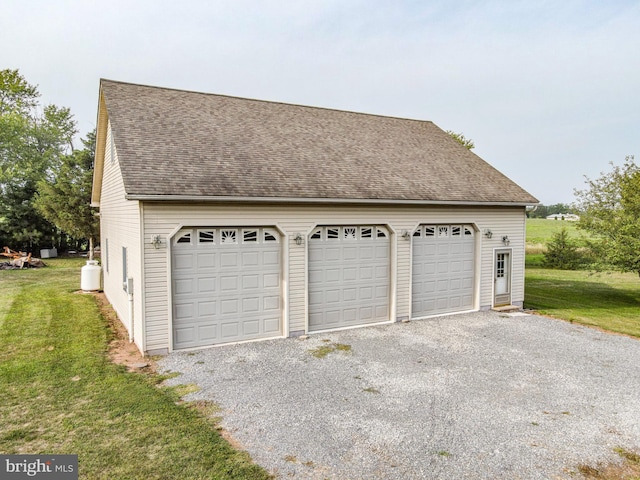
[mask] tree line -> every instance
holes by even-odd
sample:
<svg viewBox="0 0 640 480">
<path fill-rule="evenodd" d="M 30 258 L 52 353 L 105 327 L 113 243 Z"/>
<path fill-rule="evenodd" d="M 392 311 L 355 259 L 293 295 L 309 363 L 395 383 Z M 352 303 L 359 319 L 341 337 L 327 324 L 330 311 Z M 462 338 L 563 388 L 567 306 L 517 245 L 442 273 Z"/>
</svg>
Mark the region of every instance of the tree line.
<svg viewBox="0 0 640 480">
<path fill-rule="evenodd" d="M 95 132 L 90 132 L 82 142 L 82 149 L 75 149 L 73 141 L 78 132 L 76 122 L 68 108 L 54 105 L 41 105 L 37 87 L 28 83 L 18 70 L 6 69 L 0 71 L 0 246 L 8 246 L 12 249 L 35 253 L 41 249 L 54 247 L 60 250 L 86 248 L 99 233 L 99 220 L 89 205 L 90 201 L 95 144 Z"/>
<path fill-rule="evenodd" d="M 527 218 L 545 218 L 550 215 L 557 214 L 574 214 L 578 213 L 576 208 L 570 204 L 560 203 L 549 205 L 539 205 L 527 211 Z"/>
</svg>

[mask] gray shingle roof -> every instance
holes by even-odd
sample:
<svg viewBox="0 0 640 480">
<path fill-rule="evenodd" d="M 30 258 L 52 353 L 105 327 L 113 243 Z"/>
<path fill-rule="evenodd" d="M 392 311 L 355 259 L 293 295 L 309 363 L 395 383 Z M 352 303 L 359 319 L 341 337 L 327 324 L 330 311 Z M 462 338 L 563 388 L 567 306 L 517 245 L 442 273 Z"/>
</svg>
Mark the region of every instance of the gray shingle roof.
<svg viewBox="0 0 640 480">
<path fill-rule="evenodd" d="M 279 198 L 457 202 L 537 203 L 536 199 L 473 153 L 460 145 L 430 121 L 420 121 L 153 87 L 103 80 L 101 87 L 118 154 L 127 195 L 131 197 L 161 196 Z"/>
</svg>

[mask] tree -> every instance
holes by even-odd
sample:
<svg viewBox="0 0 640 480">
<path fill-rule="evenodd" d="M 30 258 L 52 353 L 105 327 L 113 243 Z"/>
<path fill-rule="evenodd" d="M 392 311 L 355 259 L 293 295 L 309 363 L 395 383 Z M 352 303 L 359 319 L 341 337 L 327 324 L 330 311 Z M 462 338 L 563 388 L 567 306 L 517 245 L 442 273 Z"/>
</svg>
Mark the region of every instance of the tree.
<svg viewBox="0 0 640 480">
<path fill-rule="evenodd" d="M 470 150 L 476 147 L 474 143 L 471 139 L 467 139 L 462 133 L 457 133 L 453 131 L 447 129 L 446 133 L 447 133 L 459 143 L 466 148 Z"/>
<path fill-rule="evenodd" d="M 34 208 L 33 203 L 39 181 L 52 177 L 53 173 L 60 167 L 63 156 L 73 151 L 72 139 L 77 132 L 75 122 L 69 109 L 50 105 L 40 107 L 37 87 L 30 85 L 20 74 L 18 70 L 0 70 L 0 240 L 14 249 L 33 251 L 39 247 L 55 245 L 56 240 L 59 236 L 55 226 L 49 222 Z"/>
<path fill-rule="evenodd" d="M 544 255 L 543 265 L 548 268 L 567 270 L 574 270 L 580 268 L 582 261 L 582 256 L 579 251 L 577 245 L 571 241 L 568 232 L 566 228 L 562 228 L 561 230 L 553 235 L 552 240 L 547 243 L 547 249 Z"/>
<path fill-rule="evenodd" d="M 94 211 L 90 206 L 95 146 L 95 129 L 83 141 L 84 149 L 75 151 L 69 155 L 63 157 L 59 168 L 52 173 L 53 179 L 42 179 L 38 184 L 38 191 L 34 204 L 43 217 L 67 234 L 78 239 L 89 239 L 89 257 L 93 260 L 93 251 L 94 239 L 99 235 L 99 220 Z"/>
<path fill-rule="evenodd" d="M 635 163 L 633 156 L 627 156 L 622 166 L 612 165 L 612 170 L 607 173 L 601 173 L 600 177 L 594 180 L 585 177 L 588 188 L 575 191 L 580 212 L 580 219 L 577 226 L 591 233 L 596 238 L 589 243 L 600 262 L 601 267 L 609 266 L 624 272 L 634 272 L 640 275 L 640 168 Z"/>
<path fill-rule="evenodd" d="M 546 218 L 548 215 L 566 213 L 575 213 L 575 209 L 569 205 L 561 203 L 549 205 L 548 206 L 542 205 L 538 205 L 528 213 L 529 218 Z"/>
</svg>

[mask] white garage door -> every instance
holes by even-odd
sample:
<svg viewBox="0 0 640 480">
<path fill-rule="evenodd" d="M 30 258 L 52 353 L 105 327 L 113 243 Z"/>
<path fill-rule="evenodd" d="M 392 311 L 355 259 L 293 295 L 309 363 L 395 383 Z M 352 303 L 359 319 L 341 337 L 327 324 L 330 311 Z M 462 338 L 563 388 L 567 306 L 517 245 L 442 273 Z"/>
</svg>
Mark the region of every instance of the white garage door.
<svg viewBox="0 0 640 480">
<path fill-rule="evenodd" d="M 417 318 L 439 314 L 469 310 L 473 308 L 475 250 L 474 229 L 469 225 L 422 225 L 414 233 L 412 239 L 412 317 Z"/>
<path fill-rule="evenodd" d="M 317 228 L 309 237 L 309 331 L 316 331 L 389 321 L 390 313 L 389 308 L 390 242 L 389 233 L 386 228 L 377 226 L 327 226 Z"/>
<path fill-rule="evenodd" d="M 278 233 L 274 229 L 262 228 L 191 228 L 180 231 L 174 240 L 172 256 L 173 332 L 173 349 L 180 349 L 272 337 L 281 335 L 281 246 Z"/>
</svg>

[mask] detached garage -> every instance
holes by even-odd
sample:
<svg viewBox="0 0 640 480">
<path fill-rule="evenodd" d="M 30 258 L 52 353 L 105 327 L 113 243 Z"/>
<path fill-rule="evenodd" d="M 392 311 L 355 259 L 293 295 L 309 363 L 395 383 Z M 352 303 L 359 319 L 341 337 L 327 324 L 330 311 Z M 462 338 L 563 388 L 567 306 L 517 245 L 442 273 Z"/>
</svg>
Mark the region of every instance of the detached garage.
<svg viewBox="0 0 640 480">
<path fill-rule="evenodd" d="M 538 201 L 431 122 L 372 115 L 145 86 L 102 80 L 100 86 L 92 204 L 100 209 L 104 292 L 142 352 L 155 353 L 290 336 L 507 306 L 521 307 L 524 295 L 525 207 Z"/>
</svg>

